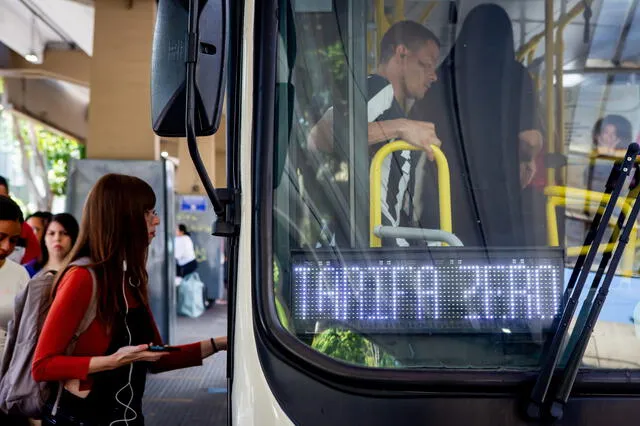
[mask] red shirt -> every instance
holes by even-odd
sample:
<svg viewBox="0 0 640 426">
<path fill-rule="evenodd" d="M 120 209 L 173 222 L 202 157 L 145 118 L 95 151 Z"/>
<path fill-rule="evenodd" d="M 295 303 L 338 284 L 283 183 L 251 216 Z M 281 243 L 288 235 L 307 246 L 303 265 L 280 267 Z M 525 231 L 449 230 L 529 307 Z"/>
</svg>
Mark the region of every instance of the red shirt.
<svg viewBox="0 0 640 426">
<path fill-rule="evenodd" d="M 92 294 L 92 276 L 86 268 L 74 267 L 68 271 L 60 282 L 57 292 L 43 326 L 35 351 L 32 367 L 32 376 L 38 382 L 80 379 L 80 390 L 91 389 L 91 378 L 88 371 L 90 359 L 94 356 L 105 356 L 111 339 L 104 324 L 97 316 L 85 332 L 80 335 L 71 356 L 64 355 L 89 305 Z M 181 368 L 202 365 L 200 342 L 180 346 L 181 350 L 169 353 L 156 362 L 151 363 L 151 372 L 156 373 Z M 163 343 L 152 315 L 149 311 L 155 337 L 153 343 L 158 344 Z M 139 306 L 138 299 L 128 292 L 127 299 L 130 309 Z"/>
<path fill-rule="evenodd" d="M 24 239 L 26 242 L 25 252 L 21 261 L 19 262 L 23 265 L 31 261 L 39 258 L 41 254 L 41 249 L 40 244 L 35 234 L 30 226 L 24 221 L 21 226 L 21 232 L 20 237 Z"/>
</svg>

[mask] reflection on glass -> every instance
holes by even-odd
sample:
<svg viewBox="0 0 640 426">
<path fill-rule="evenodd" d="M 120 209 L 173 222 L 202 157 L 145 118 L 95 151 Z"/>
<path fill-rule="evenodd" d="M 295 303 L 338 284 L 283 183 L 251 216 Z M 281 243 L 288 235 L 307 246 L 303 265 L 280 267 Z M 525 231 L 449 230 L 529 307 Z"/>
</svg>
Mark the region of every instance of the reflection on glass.
<svg viewBox="0 0 640 426">
<path fill-rule="evenodd" d="M 625 78 L 573 69 L 546 91 L 544 43 L 523 51 L 542 26 L 544 1 L 525 2 L 525 18 L 519 3 L 484 4 L 459 11 L 458 23 L 451 25 L 446 3 L 438 4 L 424 20 L 422 2 L 405 2 L 405 20 L 382 22 L 373 1 L 307 2 L 283 2 L 278 60 L 273 228 L 275 314 L 286 330 L 318 351 L 343 362 L 367 367 L 537 370 L 562 308 L 563 293 L 592 218 L 602 205 L 601 198 L 609 173 L 636 134 L 640 115 L 640 86 L 627 73 Z M 640 362 L 640 299 L 634 231 L 582 363 L 595 368 L 639 368 Z M 583 64 L 593 56 L 583 44 L 583 21 L 577 20 L 565 32 L 565 56 Z M 451 230 L 441 229 L 441 177 L 433 157 L 441 151 L 449 167 Z M 409 144 L 386 156 L 380 171 L 380 195 L 371 197 L 370 166 L 374 154 L 398 140 Z M 634 167 L 594 265 L 598 264 L 619 212 L 628 209 L 640 178 L 640 168 Z M 546 122 L 559 90 L 564 92 L 564 123 Z M 380 206 L 381 228 L 370 229 L 370 203 Z M 547 140 L 549 125 L 556 131 L 563 125 L 565 141 Z M 592 22 L 590 34 L 605 43 L 600 22 Z M 381 237 L 381 247 L 375 247 L 368 233 Z M 458 240 L 441 237 L 452 233 Z"/>
</svg>

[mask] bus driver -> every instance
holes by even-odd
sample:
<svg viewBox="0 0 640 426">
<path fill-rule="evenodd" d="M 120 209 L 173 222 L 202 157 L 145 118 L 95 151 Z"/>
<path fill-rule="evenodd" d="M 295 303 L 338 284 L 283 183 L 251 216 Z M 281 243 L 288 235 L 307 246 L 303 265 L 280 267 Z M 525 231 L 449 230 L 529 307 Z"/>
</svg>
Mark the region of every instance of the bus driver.
<svg viewBox="0 0 640 426">
<path fill-rule="evenodd" d="M 369 154 L 372 158 L 376 151 L 389 141 L 400 139 L 425 150 L 429 159 L 434 160 L 431 145 L 440 146 L 433 123 L 407 119 L 407 114 L 414 101 L 421 99 L 425 96 L 431 84 L 437 80 L 436 68 L 440 52 L 440 44 L 438 39 L 429 29 L 418 23 L 411 21 L 401 21 L 391 26 L 381 40 L 380 53 L 380 63 L 376 72 L 367 78 L 367 105 Z M 413 222 L 413 191 L 415 180 L 415 173 L 420 153 L 409 151 L 398 151 L 383 162 L 382 177 L 382 224 L 386 226 L 411 226 Z M 309 149 L 329 152 L 333 150 L 333 107 L 329 109 L 310 131 L 307 142 Z M 396 238 L 393 245 L 408 246 L 410 242 L 401 238 Z"/>
</svg>

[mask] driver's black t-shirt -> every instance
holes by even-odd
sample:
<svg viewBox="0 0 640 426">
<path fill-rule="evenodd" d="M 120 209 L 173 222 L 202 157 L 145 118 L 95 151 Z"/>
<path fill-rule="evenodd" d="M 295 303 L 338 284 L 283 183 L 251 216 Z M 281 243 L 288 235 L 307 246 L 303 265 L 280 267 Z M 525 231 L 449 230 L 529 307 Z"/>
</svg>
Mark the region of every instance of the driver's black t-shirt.
<svg viewBox="0 0 640 426">
<path fill-rule="evenodd" d="M 416 151 L 397 151 L 385 159 L 382 166 L 382 226 L 414 226 L 413 213 L 413 198 L 412 194 L 415 182 L 415 172 L 419 156 Z M 367 79 L 368 100 L 367 104 L 368 122 L 385 121 L 406 118 L 405 112 L 395 98 L 393 88 L 390 82 L 380 75 L 372 74 Z M 383 241 L 383 245 L 409 246 L 410 242 L 400 237 L 391 241 Z M 392 139 L 369 146 L 370 161 L 377 151 Z"/>
</svg>

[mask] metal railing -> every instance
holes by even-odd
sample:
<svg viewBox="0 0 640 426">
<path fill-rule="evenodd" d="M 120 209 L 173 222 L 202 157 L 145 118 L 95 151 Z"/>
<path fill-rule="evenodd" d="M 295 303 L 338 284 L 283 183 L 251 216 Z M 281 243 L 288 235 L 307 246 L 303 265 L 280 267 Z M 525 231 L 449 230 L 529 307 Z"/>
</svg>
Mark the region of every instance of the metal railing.
<svg viewBox="0 0 640 426">
<path fill-rule="evenodd" d="M 547 237 L 549 246 L 560 246 L 556 208 L 560 206 L 574 206 L 582 210 L 587 205 L 593 205 L 603 210 L 610 198 L 609 194 L 578 188 L 559 186 L 549 186 L 545 188 L 545 194 L 548 198 L 546 207 L 547 225 Z M 621 266 L 621 274 L 628 277 L 632 276 L 637 242 L 637 224 L 634 224 L 633 229 L 630 235 L 628 244 L 625 250 Z M 617 200 L 616 205 L 628 218 L 632 207 L 633 198 L 621 198 Z M 589 247 L 585 246 L 566 247 L 566 255 L 573 257 L 585 253 Z M 598 252 L 610 252 L 614 250 L 616 243 L 611 244 L 603 244 L 599 246 Z M 609 226 L 615 226 L 614 222 Z"/>
<path fill-rule="evenodd" d="M 381 239 L 376 234 L 375 230 L 381 226 L 382 222 L 382 166 L 385 158 L 394 152 L 407 150 L 416 151 L 423 150 L 404 141 L 395 141 L 386 144 L 376 152 L 371 163 L 370 170 L 370 247 L 381 247 Z M 438 147 L 431 146 L 434 154 L 434 159 L 437 167 L 438 185 L 439 213 L 440 230 L 450 233 L 452 232 L 451 197 L 449 167 L 446 158 L 442 152 Z"/>
</svg>

